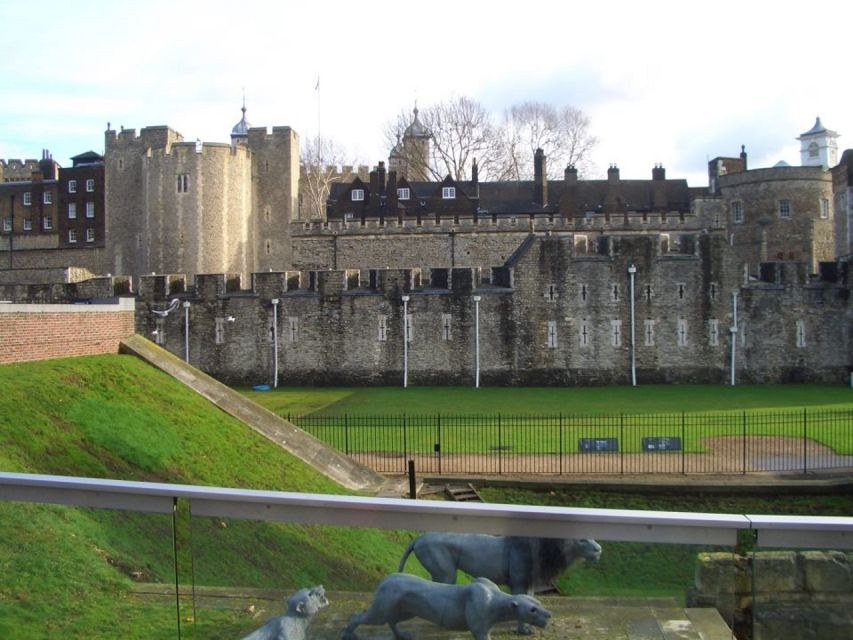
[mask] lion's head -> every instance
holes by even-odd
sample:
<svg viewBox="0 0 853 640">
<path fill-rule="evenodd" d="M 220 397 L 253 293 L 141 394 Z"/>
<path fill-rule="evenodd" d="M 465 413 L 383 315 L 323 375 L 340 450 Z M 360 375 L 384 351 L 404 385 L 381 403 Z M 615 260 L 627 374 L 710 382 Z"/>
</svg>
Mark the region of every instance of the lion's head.
<svg viewBox="0 0 853 640">
<path fill-rule="evenodd" d="M 516 619 L 520 622 L 539 627 L 544 629 L 552 614 L 535 598 L 523 594 L 513 596 L 509 605 L 514 610 Z"/>
</svg>

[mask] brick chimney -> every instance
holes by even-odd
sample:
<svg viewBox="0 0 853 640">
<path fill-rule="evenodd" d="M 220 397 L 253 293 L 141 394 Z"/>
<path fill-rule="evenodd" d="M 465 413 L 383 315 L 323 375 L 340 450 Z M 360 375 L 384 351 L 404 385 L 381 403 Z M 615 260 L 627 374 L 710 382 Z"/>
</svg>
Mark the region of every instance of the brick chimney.
<svg viewBox="0 0 853 640">
<path fill-rule="evenodd" d="M 384 191 L 386 187 L 386 169 L 384 160 L 378 163 L 377 174 L 377 178 L 378 184 L 380 191 Z"/>
<path fill-rule="evenodd" d="M 656 165 L 653 169 L 652 175 L 653 179 L 653 200 L 652 205 L 654 209 L 665 209 L 667 205 L 666 180 L 665 168 L 661 165 Z"/>
<path fill-rule="evenodd" d="M 565 186 L 570 187 L 578 185 L 578 170 L 574 165 L 570 164 L 565 168 L 564 175 Z"/>
<path fill-rule="evenodd" d="M 535 150 L 534 159 L 534 202 L 543 207 L 548 205 L 547 181 L 546 158 L 544 151 L 540 148 Z"/>
<path fill-rule="evenodd" d="M 623 207 L 621 192 L 621 187 L 619 169 L 615 164 L 611 164 L 607 171 L 608 181 L 607 191 L 604 204 L 607 211 L 612 212 L 621 211 Z"/>
</svg>

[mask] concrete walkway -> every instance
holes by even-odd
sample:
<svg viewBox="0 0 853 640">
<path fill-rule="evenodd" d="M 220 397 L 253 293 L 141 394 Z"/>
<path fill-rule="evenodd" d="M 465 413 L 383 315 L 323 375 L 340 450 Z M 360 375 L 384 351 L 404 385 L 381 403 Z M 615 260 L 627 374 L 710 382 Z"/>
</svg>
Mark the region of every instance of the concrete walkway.
<svg viewBox="0 0 853 640">
<path fill-rule="evenodd" d="M 670 598 L 579 598 L 555 596 L 544 596 L 539 598 L 553 615 L 545 629 L 536 629 L 532 638 L 544 640 L 731 640 L 735 637 L 715 608 L 685 608 Z M 263 624 L 269 618 L 281 615 L 282 599 L 290 594 L 274 590 L 195 587 L 195 610 L 198 621 L 203 625 L 206 609 L 227 609 L 244 612 L 245 622 L 234 635 L 247 634 Z M 318 612 L 308 632 L 311 640 L 338 640 L 351 615 L 365 609 L 373 594 L 327 591 L 330 606 Z M 410 632 L 419 640 L 471 640 L 471 633 L 443 630 L 422 620 L 414 619 L 401 624 L 402 629 Z M 131 597 L 136 600 L 161 603 L 165 606 L 175 606 L 174 586 L 159 584 L 138 584 Z M 360 626 L 357 631 L 362 640 L 392 640 L 390 628 L 386 626 Z M 493 627 L 492 639 L 518 639 L 514 624 L 504 623 Z"/>
<path fill-rule="evenodd" d="M 136 356 L 168 374 L 214 404 L 226 413 L 243 422 L 260 434 L 299 458 L 327 477 L 351 490 L 399 497 L 406 492 L 405 482 L 398 479 L 389 479 L 329 447 L 324 443 L 197 369 L 145 338 L 135 335 L 122 340 L 119 346 L 119 352 Z"/>
</svg>

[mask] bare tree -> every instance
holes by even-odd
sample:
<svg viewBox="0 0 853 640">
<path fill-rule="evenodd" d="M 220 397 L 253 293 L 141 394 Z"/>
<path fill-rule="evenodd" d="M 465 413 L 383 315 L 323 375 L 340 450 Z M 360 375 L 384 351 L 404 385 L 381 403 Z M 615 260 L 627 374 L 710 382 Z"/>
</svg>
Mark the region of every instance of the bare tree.
<svg viewBox="0 0 853 640">
<path fill-rule="evenodd" d="M 549 177 L 560 177 L 566 165 L 573 164 L 582 175 L 591 169 L 590 153 L 598 141 L 589 132 L 589 119 L 582 111 L 570 106 L 558 108 L 542 102 L 524 102 L 506 109 L 500 124 L 496 125 L 490 113 L 476 101 L 464 96 L 428 107 L 416 113 L 420 123 L 430 135 L 429 155 L 425 157 L 421 152 L 423 148 L 416 144 L 406 144 L 412 137 L 404 135 L 413 124 L 412 114 L 403 111 L 385 127 L 385 138 L 389 146 L 403 157 L 413 173 L 441 180 L 448 174 L 458 180 L 468 180 L 473 160 L 477 159 L 480 178 L 490 180 L 516 180 L 531 179 L 533 172 L 533 156 L 536 148 L 542 148 L 548 157 Z"/>
<path fill-rule="evenodd" d="M 542 148 L 548 158 L 549 178 L 559 178 L 567 165 L 574 165 L 582 175 L 591 169 L 590 153 L 598 141 L 589 131 L 589 119 L 582 111 L 568 105 L 558 109 L 550 104 L 538 102 L 523 102 L 505 110 L 501 129 L 500 146 L 500 158 L 493 171 L 497 179 L 512 180 L 531 179 L 533 174 L 532 158 L 537 148 Z"/>
<path fill-rule="evenodd" d="M 430 136 L 429 153 L 426 159 L 427 171 L 423 173 L 438 181 L 449 175 L 459 181 L 469 179 L 473 161 L 476 157 L 481 174 L 488 173 L 490 167 L 497 157 L 497 133 L 490 114 L 481 104 L 467 97 L 460 97 L 433 105 L 417 112 L 417 117 Z M 385 135 L 387 141 L 401 152 L 411 167 L 415 170 L 424 164 L 424 158 L 420 154 L 421 148 L 417 145 L 407 146 L 406 130 L 413 124 L 411 115 L 404 112 L 386 126 Z"/>
<path fill-rule="evenodd" d="M 351 180 L 353 176 L 352 163 L 344 164 L 344 153 L 339 145 L 331 139 L 314 137 L 306 140 L 302 145 L 300 156 L 299 211 L 299 220 L 326 219 L 326 207 L 332 183 Z"/>
</svg>

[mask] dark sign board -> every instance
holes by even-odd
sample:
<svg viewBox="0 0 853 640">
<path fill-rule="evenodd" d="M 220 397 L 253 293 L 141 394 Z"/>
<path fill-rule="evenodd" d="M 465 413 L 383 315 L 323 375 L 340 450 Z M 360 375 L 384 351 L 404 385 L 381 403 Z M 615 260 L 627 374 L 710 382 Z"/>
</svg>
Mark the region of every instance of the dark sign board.
<svg viewBox="0 0 853 640">
<path fill-rule="evenodd" d="M 681 437 L 658 437 L 648 437 L 642 439 L 642 448 L 644 452 L 671 451 L 681 451 L 682 448 Z"/>
<path fill-rule="evenodd" d="M 616 438 L 579 438 L 579 451 L 583 453 L 608 452 L 619 452 L 618 439 Z"/>
</svg>

